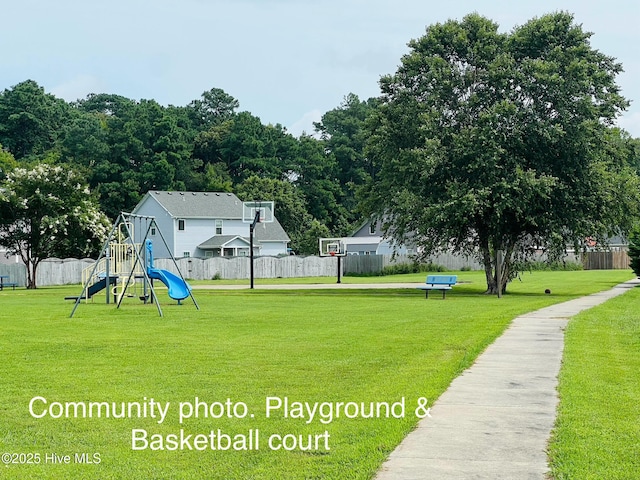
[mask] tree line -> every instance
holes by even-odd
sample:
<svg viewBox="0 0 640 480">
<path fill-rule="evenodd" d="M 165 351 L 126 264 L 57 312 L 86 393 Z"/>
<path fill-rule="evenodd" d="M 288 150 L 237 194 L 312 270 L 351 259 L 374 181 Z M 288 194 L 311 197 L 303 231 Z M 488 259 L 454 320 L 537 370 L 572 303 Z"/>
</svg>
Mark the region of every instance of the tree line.
<svg viewBox="0 0 640 480">
<path fill-rule="evenodd" d="M 375 105 L 375 100 L 361 101 L 356 95 L 348 94 L 341 105 L 324 115 L 316 125 L 316 136 L 304 134 L 296 138 L 280 125 L 263 125 L 259 118 L 246 111 L 238 111 L 240 102 L 219 88 L 213 88 L 185 106 L 163 106 L 153 100 L 135 100 L 112 94 L 92 94 L 76 102 L 67 102 L 48 93 L 35 81 L 27 80 L 0 92 L 0 173 L 4 178 L 14 166 L 28 166 L 41 162 L 66 165 L 83 175 L 92 193 L 96 193 L 101 211 L 114 220 L 121 211 L 131 211 L 146 192 L 152 190 L 205 191 L 235 192 L 241 200 L 275 200 L 278 219 L 291 238 L 291 248 L 302 254 L 317 254 L 317 237 L 347 236 L 363 219 L 357 209 L 356 191 L 370 178 L 371 172 L 363 153 L 365 120 Z"/>
</svg>

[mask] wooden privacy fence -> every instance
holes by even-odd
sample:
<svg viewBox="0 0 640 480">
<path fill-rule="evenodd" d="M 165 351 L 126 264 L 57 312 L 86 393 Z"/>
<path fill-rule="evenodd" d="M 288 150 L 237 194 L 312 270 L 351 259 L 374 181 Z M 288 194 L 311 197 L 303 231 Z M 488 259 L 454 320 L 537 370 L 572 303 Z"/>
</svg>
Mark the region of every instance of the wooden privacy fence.
<svg viewBox="0 0 640 480">
<path fill-rule="evenodd" d="M 4 281 L 7 283 L 15 283 L 19 286 L 22 287 L 26 286 L 26 280 L 27 278 L 25 265 L 21 263 L 12 263 L 10 264 L 0 264 L 0 275 L 6 276 L 9 278 Z"/>
<path fill-rule="evenodd" d="M 337 257 L 299 256 L 288 256 L 286 257 L 255 257 L 254 272 L 255 278 L 278 278 L 329 277 L 337 275 Z M 217 257 L 204 259 L 196 258 L 182 258 L 176 261 L 185 279 L 201 280 L 224 279 L 248 279 L 250 274 L 249 257 Z M 37 272 L 37 285 L 42 286 L 53 285 L 76 284 L 81 283 L 83 269 L 93 265 L 94 259 L 48 259 L 40 263 Z M 376 274 L 389 265 L 414 262 L 410 256 L 372 255 L 350 255 L 342 259 L 343 274 Z M 588 269 L 629 269 L 629 257 L 625 250 L 606 252 L 588 252 L 582 256 L 583 268 Z M 482 266 L 475 259 L 443 253 L 430 259 L 432 263 L 453 271 L 464 269 L 481 270 Z M 26 267 L 22 264 L 0 264 L 0 275 L 8 275 L 12 281 L 20 286 L 26 286 Z M 170 259 L 155 259 L 156 268 L 164 269 L 177 273 Z"/>
<path fill-rule="evenodd" d="M 412 256 L 406 255 L 398 255 L 394 257 L 391 255 L 348 255 L 344 260 L 344 272 L 346 275 L 353 274 L 373 274 L 381 272 L 384 268 L 394 265 L 409 264 L 413 264 L 414 260 Z M 428 262 L 443 267 L 448 270 L 460 270 L 464 269 L 475 270 L 482 270 L 483 266 L 475 259 L 470 257 L 448 253 L 440 253 L 429 258 Z"/>
<path fill-rule="evenodd" d="M 257 257 L 254 261 L 254 278 L 287 278 L 337 276 L 337 257 L 316 257 L 288 256 L 286 257 Z M 230 279 L 249 279 L 250 273 L 249 257 L 217 257 L 204 259 L 196 258 L 181 258 L 176 262 L 183 276 L 187 279 L 195 280 Z M 82 282 L 82 270 L 93 265 L 95 260 L 87 259 L 80 260 L 74 259 L 47 259 L 40 263 L 37 272 L 37 285 L 42 286 L 53 285 L 76 284 Z M 155 258 L 154 263 L 155 268 L 167 270 L 177 274 L 172 260 Z M 24 273 L 22 278 L 26 278 L 26 271 L 24 265 L 19 265 Z"/>
<path fill-rule="evenodd" d="M 301 256 L 269 257 L 265 256 L 254 258 L 254 278 L 287 278 L 332 276 L 337 275 L 337 259 L 332 257 Z M 248 279 L 250 275 L 250 261 L 248 257 L 216 257 L 207 259 L 189 258 L 181 258 L 176 261 L 183 276 L 188 279 L 209 280 L 216 278 L 227 279 Z M 165 269 L 171 271 L 175 270 L 173 263 L 170 259 L 155 259 L 154 263 L 156 268 Z"/>
<path fill-rule="evenodd" d="M 614 269 L 629 269 L 630 259 L 626 250 L 617 250 L 615 251 L 587 252 L 583 254 L 583 265 L 585 270 Z"/>
</svg>

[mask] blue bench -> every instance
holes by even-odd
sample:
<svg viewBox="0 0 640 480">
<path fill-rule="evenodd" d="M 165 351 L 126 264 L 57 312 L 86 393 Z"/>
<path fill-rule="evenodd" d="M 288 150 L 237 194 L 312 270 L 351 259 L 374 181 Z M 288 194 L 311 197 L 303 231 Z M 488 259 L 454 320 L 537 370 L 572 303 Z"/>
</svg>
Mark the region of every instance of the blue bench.
<svg viewBox="0 0 640 480">
<path fill-rule="evenodd" d="M 428 292 L 431 290 L 441 290 L 443 294 L 443 300 L 447 290 L 451 290 L 453 286 L 457 283 L 457 275 L 429 275 L 426 279 L 425 284 L 415 288 L 425 290 L 425 298 L 428 298 Z"/>
<path fill-rule="evenodd" d="M 5 280 L 9 280 L 10 277 L 7 275 L 0 275 L 0 291 L 4 290 L 4 288 L 8 287 L 12 287 L 14 291 L 18 283 L 8 282 Z"/>
</svg>

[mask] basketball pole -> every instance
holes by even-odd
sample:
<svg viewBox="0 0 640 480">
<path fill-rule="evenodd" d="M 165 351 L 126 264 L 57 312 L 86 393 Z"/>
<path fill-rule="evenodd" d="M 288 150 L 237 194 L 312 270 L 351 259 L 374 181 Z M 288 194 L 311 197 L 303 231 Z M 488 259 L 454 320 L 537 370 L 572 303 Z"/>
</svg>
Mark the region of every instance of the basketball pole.
<svg viewBox="0 0 640 480">
<path fill-rule="evenodd" d="M 250 225 L 250 289 L 254 289 L 254 256 L 253 247 L 254 231 L 256 224 L 260 222 L 260 208 L 256 209 L 256 213 L 252 223 Z"/>
<path fill-rule="evenodd" d="M 341 255 L 337 255 L 337 270 L 338 268 L 337 275 L 337 283 L 340 284 L 341 282 L 341 260 L 342 256 Z"/>
</svg>

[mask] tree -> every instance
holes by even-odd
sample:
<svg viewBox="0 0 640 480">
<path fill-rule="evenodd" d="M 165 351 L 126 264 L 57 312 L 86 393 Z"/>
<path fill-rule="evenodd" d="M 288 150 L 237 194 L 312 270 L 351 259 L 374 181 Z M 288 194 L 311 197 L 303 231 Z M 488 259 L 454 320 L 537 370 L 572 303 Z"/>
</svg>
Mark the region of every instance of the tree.
<svg viewBox="0 0 640 480">
<path fill-rule="evenodd" d="M 290 158 L 295 155 L 296 145 L 296 139 L 285 131 L 281 125 L 263 125 L 258 118 L 247 112 L 241 112 L 231 118 L 200 133 L 195 140 L 194 155 L 203 161 L 205 166 L 209 164 L 224 163 L 235 184 L 241 182 L 254 174 L 265 177 L 282 179 L 287 171 Z"/>
<path fill-rule="evenodd" d="M 177 189 L 182 190 L 197 183 L 195 169 L 201 162 L 192 158 L 193 140 L 194 134 L 186 130 L 181 111 L 174 108 L 168 109 L 151 100 L 132 101 L 119 95 L 92 95 L 77 104 L 79 112 L 76 119 L 69 125 L 61 142 L 61 149 L 66 158 L 87 168 L 90 186 L 98 192 L 105 212 L 114 218 L 122 211 L 127 211 L 133 208 L 145 192 L 152 189 L 165 190 Z M 96 148 L 88 150 L 89 145 Z"/>
<path fill-rule="evenodd" d="M 298 154 L 292 165 L 289 177 L 305 196 L 308 213 L 329 230 L 330 234 L 325 236 L 344 236 L 350 233 L 356 212 L 353 210 L 349 211 L 341 201 L 344 195 L 339 179 L 339 168 L 335 157 L 332 153 L 325 150 L 323 142 L 310 136 L 303 135 L 298 139 L 299 145 Z"/>
<path fill-rule="evenodd" d="M 588 236 L 603 242 L 611 235 L 627 229 L 637 210 L 638 177 L 621 158 L 623 154 L 611 139 L 611 123 L 628 105 L 614 79 L 623 68 L 615 60 L 590 47 L 589 37 L 568 13 L 559 12 L 536 18 L 506 34 L 499 33 L 497 24 L 476 14 L 428 27 L 424 36 L 409 43 L 410 48 L 396 74 L 381 78 L 381 104 L 370 124 L 371 137 L 366 150 L 379 172 L 367 187 L 363 201 L 368 211 L 383 220 L 384 232 L 398 242 L 413 242 L 421 249 L 423 258 L 443 248 L 478 256 L 485 267 L 488 294 L 506 290 L 507 282 L 515 275 L 518 262 L 529 257 L 534 248 L 543 248 L 551 255 L 562 253 L 568 244 L 579 247 Z M 500 273 L 495 270 L 500 251 L 504 257 Z"/>
<path fill-rule="evenodd" d="M 365 124 L 369 116 L 374 112 L 377 100 L 360 101 L 356 94 L 348 94 L 340 106 L 324 114 L 320 122 L 314 123 L 315 128 L 321 135 L 322 141 L 327 151 L 334 156 L 338 166 L 337 177 L 342 192 L 339 203 L 350 213 L 348 221 L 352 223 L 361 221 L 356 208 L 356 191 L 373 175 L 372 166 L 365 154 L 364 149 L 366 134 Z"/>
<path fill-rule="evenodd" d="M 24 168 L 18 168 L 9 174 L 0 189 L 0 244 L 6 247 L 11 254 L 19 255 L 27 267 L 27 288 L 36 288 L 36 276 L 37 268 L 41 261 L 50 257 L 83 257 L 97 252 L 108 233 L 109 222 L 105 215 L 99 211 L 97 201 L 90 193 L 83 178 L 75 171 L 60 165 L 41 163 L 28 170 Z"/>
<path fill-rule="evenodd" d="M 636 225 L 631 231 L 629 235 L 629 248 L 628 253 L 630 260 L 630 266 L 636 275 L 636 276 L 640 277 L 640 226 Z"/>
<path fill-rule="evenodd" d="M 30 79 L 0 93 L 0 141 L 17 159 L 46 153 L 54 147 L 57 138 L 69 115 L 69 106 L 65 101 L 45 92 L 37 83 Z"/>
<path fill-rule="evenodd" d="M 306 203 L 303 195 L 295 186 L 288 181 L 252 176 L 237 186 L 236 192 L 239 198 L 245 201 L 259 200 L 274 201 L 275 205 L 275 216 L 291 240 L 291 248 L 298 253 L 304 254 L 317 253 L 317 236 L 310 246 L 305 233 L 313 226 L 316 230 L 321 227 L 313 223 L 314 219 L 307 211 Z"/>
<path fill-rule="evenodd" d="M 207 129 L 226 120 L 230 119 L 235 115 L 235 110 L 239 107 L 239 103 L 235 98 L 218 88 L 214 88 L 202 94 L 200 100 L 194 100 L 186 107 L 190 119 L 198 129 Z"/>
<path fill-rule="evenodd" d="M 16 161 L 11 153 L 3 149 L 2 144 L 0 144 L 0 181 L 6 178 L 7 173 L 11 171 L 18 166 Z"/>
</svg>

